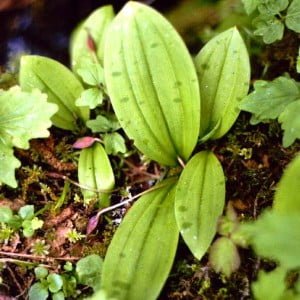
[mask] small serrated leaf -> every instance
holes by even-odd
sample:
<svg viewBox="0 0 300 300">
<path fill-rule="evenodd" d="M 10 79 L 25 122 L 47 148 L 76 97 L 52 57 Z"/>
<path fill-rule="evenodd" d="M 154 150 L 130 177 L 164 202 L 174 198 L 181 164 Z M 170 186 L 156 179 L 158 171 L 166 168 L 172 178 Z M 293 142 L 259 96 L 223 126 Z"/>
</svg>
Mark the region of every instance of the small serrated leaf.
<svg viewBox="0 0 300 300">
<path fill-rule="evenodd" d="M 81 77 L 84 82 L 92 86 L 97 86 L 104 83 L 104 71 L 102 67 L 99 63 L 94 63 L 92 64 L 88 64 L 84 65 L 84 67 L 78 69 L 77 71 L 78 73 Z"/>
<path fill-rule="evenodd" d="M 300 93 L 299 88 L 297 84 L 293 79 L 289 79 L 284 77 L 279 77 L 274 80 L 270 82 L 261 80 L 257 80 L 254 84 L 254 91 L 244 98 L 240 104 L 242 110 L 250 112 L 254 114 L 256 121 L 264 121 L 270 119 L 274 119 L 278 117 L 284 110 L 288 104 L 297 100 L 300 99 Z"/>
<path fill-rule="evenodd" d="M 84 90 L 79 98 L 75 102 L 77 106 L 86 106 L 92 109 L 96 108 L 97 106 L 102 104 L 103 103 L 104 95 L 102 91 L 98 88 L 91 88 Z"/>
<path fill-rule="evenodd" d="M 118 121 L 115 116 L 116 115 L 110 115 L 106 116 L 98 115 L 96 119 L 87 121 L 86 123 L 87 127 L 91 129 L 93 133 L 100 132 L 104 133 L 118 130 L 121 127 Z"/>
<path fill-rule="evenodd" d="M 224 207 L 225 197 L 225 179 L 221 165 L 212 152 L 206 151 L 202 151 L 193 156 L 189 161 L 181 174 L 177 187 L 175 199 L 175 214 L 177 223 L 182 236 L 191 251 L 196 258 L 201 259 L 210 245 L 217 230 L 217 225 L 218 219 L 222 213 Z"/>
<path fill-rule="evenodd" d="M 116 155 L 119 153 L 125 153 L 127 149 L 126 148 L 125 141 L 124 139 L 119 133 L 115 132 L 114 133 L 110 133 L 106 134 L 105 135 L 103 139 L 104 144 L 107 154 L 111 154 Z"/>
<path fill-rule="evenodd" d="M 158 295 L 166 280 L 171 269 L 175 255 L 179 236 L 174 214 L 174 197 L 175 191 L 174 180 L 170 179 L 162 182 L 156 189 L 141 197 L 133 206 L 126 215 L 124 219 L 114 235 L 105 257 L 102 276 L 102 287 L 107 293 L 108 297 L 116 298 L 119 300 L 126 300 L 157 299 Z"/>
<path fill-rule="evenodd" d="M 239 268 L 240 264 L 240 257 L 236 246 L 230 238 L 225 237 L 221 237 L 216 240 L 213 244 L 210 249 L 209 256 L 209 261 L 215 271 L 223 273 L 228 277 Z"/>
<path fill-rule="evenodd" d="M 293 0 L 288 9 L 285 21 L 287 27 L 292 30 L 298 33 L 300 33 L 300 0 Z"/>
<path fill-rule="evenodd" d="M 264 43 L 269 44 L 273 43 L 277 40 L 281 40 L 283 36 L 284 30 L 284 25 L 281 20 L 277 19 L 275 16 L 267 14 L 262 14 L 264 15 L 260 15 L 253 20 L 253 25 L 257 28 L 254 32 L 255 35 L 262 36 L 263 38 Z"/>
</svg>

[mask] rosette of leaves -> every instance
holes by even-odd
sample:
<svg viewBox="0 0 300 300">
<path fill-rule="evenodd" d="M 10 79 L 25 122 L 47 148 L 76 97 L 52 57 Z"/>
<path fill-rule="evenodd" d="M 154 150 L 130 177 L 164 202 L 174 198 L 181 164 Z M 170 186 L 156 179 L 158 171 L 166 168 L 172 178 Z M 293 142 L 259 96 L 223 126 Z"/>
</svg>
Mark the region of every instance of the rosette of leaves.
<svg viewBox="0 0 300 300">
<path fill-rule="evenodd" d="M 135 2 L 128 2 L 116 17 L 110 26 L 104 54 L 104 70 L 108 93 L 115 112 L 125 132 L 134 142 L 137 148 L 151 159 L 168 166 L 187 162 L 180 177 L 166 179 L 154 187 L 132 207 L 114 236 L 104 261 L 102 286 L 108 297 L 120 299 L 156 299 L 169 273 L 175 253 L 179 231 L 195 258 L 201 259 L 207 250 L 216 232 L 218 218 L 222 213 L 225 197 L 225 180 L 222 168 L 216 156 L 210 151 L 199 152 L 190 158 L 200 136 L 202 142 L 210 138 L 215 139 L 223 136 L 230 128 L 239 114 L 239 101 L 246 96 L 249 86 L 250 71 L 248 54 L 243 41 L 235 28 L 230 29 L 208 43 L 198 56 L 194 65 L 184 44 L 172 26 L 158 13 L 145 5 Z M 200 103 L 199 88 L 201 95 Z"/>
<path fill-rule="evenodd" d="M 23 149 L 29 149 L 29 140 L 35 138 L 41 138 L 49 136 L 49 132 L 47 129 L 52 125 L 50 118 L 57 112 L 57 106 L 47 102 L 47 96 L 36 89 L 29 92 L 21 91 L 20 87 L 16 86 L 6 91 L 0 89 L 0 182 L 4 183 L 12 187 L 17 187 L 17 182 L 14 173 L 16 168 L 20 167 L 21 163 L 13 154 L 13 148 L 16 147 Z"/>
</svg>

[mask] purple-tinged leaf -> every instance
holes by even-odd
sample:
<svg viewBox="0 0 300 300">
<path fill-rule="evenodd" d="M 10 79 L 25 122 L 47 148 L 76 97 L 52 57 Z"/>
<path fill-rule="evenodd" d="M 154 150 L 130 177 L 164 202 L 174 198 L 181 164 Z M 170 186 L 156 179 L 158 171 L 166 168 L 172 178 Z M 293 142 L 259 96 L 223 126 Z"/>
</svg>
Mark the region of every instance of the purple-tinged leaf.
<svg viewBox="0 0 300 300">
<path fill-rule="evenodd" d="M 76 141 L 73 145 L 73 148 L 78 149 L 88 148 L 89 147 L 94 144 L 94 143 L 96 139 L 97 138 L 87 136 L 82 138 L 81 138 Z"/>
</svg>

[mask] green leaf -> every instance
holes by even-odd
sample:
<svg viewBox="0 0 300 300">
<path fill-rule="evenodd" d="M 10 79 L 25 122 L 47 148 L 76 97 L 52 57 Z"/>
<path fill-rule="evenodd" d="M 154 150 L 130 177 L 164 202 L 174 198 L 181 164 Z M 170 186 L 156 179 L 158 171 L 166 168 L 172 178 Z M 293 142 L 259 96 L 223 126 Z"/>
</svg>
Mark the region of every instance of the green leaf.
<svg viewBox="0 0 300 300">
<path fill-rule="evenodd" d="M 24 149 L 29 149 L 29 140 L 33 138 L 40 138 L 49 136 L 49 131 L 47 130 L 51 125 L 50 117 L 57 111 L 57 106 L 46 102 L 46 95 L 41 93 L 37 90 L 33 90 L 32 92 L 22 92 L 19 87 L 15 86 L 6 91 L 0 90 L 0 181 L 12 187 L 17 187 L 17 183 L 14 176 L 14 169 L 20 166 L 20 162 L 14 157 L 12 147 L 16 147 Z"/>
<path fill-rule="evenodd" d="M 64 300 L 65 298 L 64 293 L 62 291 L 52 294 L 52 300 Z"/>
<path fill-rule="evenodd" d="M 283 124 L 281 126 L 284 131 L 283 140 L 283 147 L 287 147 L 294 143 L 294 141 L 298 138 L 300 138 L 300 121 L 299 117 L 300 111 L 300 99 L 287 105 L 285 109 L 280 115 L 278 119 L 278 121 Z"/>
<path fill-rule="evenodd" d="M 84 67 L 86 65 L 91 63 L 95 63 L 93 56 L 87 45 L 88 35 L 89 34 L 97 47 L 96 52 L 101 64 L 103 64 L 103 57 L 105 38 L 107 34 L 107 29 L 114 17 L 113 7 L 111 5 L 107 5 L 100 8 L 96 10 L 72 33 L 71 42 L 71 50 L 70 48 L 72 66 L 73 70 Z"/>
<path fill-rule="evenodd" d="M 24 220 L 22 223 L 23 230 L 23 234 L 25 237 L 29 237 L 33 236 L 34 232 L 34 230 L 31 225 L 31 220 Z"/>
<path fill-rule="evenodd" d="M 259 272 L 257 281 L 253 283 L 251 287 L 256 300 L 263 300 L 267 299 L 278 300 L 282 300 L 286 298 L 282 298 L 283 294 L 286 289 L 285 281 L 286 273 L 286 269 L 281 267 L 277 267 L 276 269 L 270 272 L 261 271 Z"/>
<path fill-rule="evenodd" d="M 0 206 L 0 218 L 1 222 L 5 223 L 9 223 L 13 218 L 13 213 L 10 207 L 6 206 Z"/>
<path fill-rule="evenodd" d="M 199 80 L 201 96 L 201 116 L 200 137 L 203 142 L 209 138 L 216 139 L 224 135 L 232 126 L 239 114 L 239 103 L 242 98 L 246 96 L 249 88 L 250 74 L 249 57 L 244 43 L 237 29 L 233 27 L 210 40 L 198 54 L 195 59 L 195 63 Z"/>
<path fill-rule="evenodd" d="M 48 291 L 47 287 L 46 287 L 41 283 L 35 283 L 30 287 L 28 295 L 29 296 L 29 300 L 45 300 L 47 299 L 49 294 Z"/>
<path fill-rule="evenodd" d="M 289 269 L 300 268 L 300 262 L 299 258 L 300 246 L 299 232 L 300 224 L 300 216 L 299 212 L 291 213 L 281 213 L 266 211 L 255 222 L 248 224 L 241 225 L 241 229 L 248 238 L 256 253 L 261 256 L 278 262 L 283 266 Z"/>
<path fill-rule="evenodd" d="M 129 299 L 132 300 L 138 300 L 145 299 L 149 300 L 157 298 L 171 269 L 172 264 L 175 256 L 178 239 L 178 231 L 174 215 L 174 205 L 175 187 L 172 179 L 163 182 L 152 191 L 141 197 L 133 206 L 126 215 L 123 221 L 117 230 L 108 249 L 104 262 L 102 277 L 102 288 L 107 292 L 108 296 L 121 300 Z"/>
<path fill-rule="evenodd" d="M 92 287 L 94 291 L 96 291 L 100 289 L 102 268 L 103 261 L 101 257 L 95 254 L 94 254 L 87 256 L 79 260 L 76 265 L 76 271 L 78 278 L 78 283 L 85 285 L 91 286 Z"/>
<path fill-rule="evenodd" d="M 254 91 L 247 96 L 242 101 L 240 105 L 241 109 L 249 112 L 253 113 L 257 121 L 264 121 L 267 119 L 274 119 L 278 117 L 284 110 L 288 104 L 295 101 L 300 99 L 300 92 L 297 83 L 293 79 L 289 79 L 284 77 L 279 77 L 274 80 L 270 82 L 261 80 L 257 80 L 254 84 Z"/>
<path fill-rule="evenodd" d="M 84 67 L 77 70 L 78 74 L 80 75 L 84 82 L 92 86 L 97 86 L 104 83 L 104 71 L 102 67 L 99 63 L 94 63 L 86 65 Z"/>
<path fill-rule="evenodd" d="M 33 230 L 36 230 L 42 228 L 42 227 L 44 223 L 44 222 L 36 217 L 34 217 L 31 221 L 31 226 Z"/>
<path fill-rule="evenodd" d="M 52 59 L 40 56 L 29 55 L 21 57 L 20 72 L 19 78 L 22 89 L 30 91 L 34 88 L 37 88 L 48 95 L 48 101 L 58 105 L 58 111 L 51 119 L 54 125 L 62 129 L 75 130 L 77 129 L 76 120 L 80 119 L 85 122 L 89 119 L 89 111 L 88 107 L 77 107 L 75 104 L 76 99 L 79 98 L 83 90 L 82 85 L 72 72 L 60 63 Z M 44 113 L 45 109 L 42 110 Z"/>
<path fill-rule="evenodd" d="M 55 273 L 53 273 L 47 276 L 47 280 L 49 284 L 49 291 L 51 291 L 53 293 L 57 293 L 62 288 L 63 284 L 63 280 L 61 276 Z"/>
<path fill-rule="evenodd" d="M 105 49 L 105 79 L 114 110 L 121 124 L 129 138 L 133 139 L 136 147 L 149 158 L 155 160 L 164 165 L 177 165 L 177 157 L 187 160 L 195 147 L 199 133 L 200 117 L 200 100 L 196 72 L 190 55 L 180 36 L 164 17 L 151 8 L 138 2 L 130 1 L 124 7 L 114 20 L 109 30 L 109 37 Z"/>
<path fill-rule="evenodd" d="M 292 30 L 296 32 L 300 33 L 300 0 L 293 0 L 288 9 L 285 21 L 287 27 Z"/>
<path fill-rule="evenodd" d="M 115 132 L 113 133 L 109 133 L 105 135 L 103 140 L 104 142 L 105 150 L 107 154 L 111 154 L 116 155 L 119 153 L 125 153 L 127 149 L 126 148 L 125 141 L 124 139 L 119 133 Z"/>
<path fill-rule="evenodd" d="M 80 184 L 89 188 L 100 190 L 106 190 L 110 191 L 114 186 L 114 176 L 112 168 L 107 154 L 102 146 L 98 143 L 94 143 L 91 147 L 82 149 L 80 153 L 79 161 L 78 166 L 78 176 Z M 109 193 L 99 193 L 86 189 L 82 189 L 82 193 L 84 197 L 84 202 L 88 203 L 92 200 L 99 199 L 101 206 L 105 206 L 109 205 Z"/>
<path fill-rule="evenodd" d="M 280 180 L 275 193 L 273 207 L 274 212 L 287 214 L 297 212 L 300 216 L 300 196 L 299 198 L 300 192 L 300 155 L 297 155 L 288 166 L 285 170 Z"/>
<path fill-rule="evenodd" d="M 175 200 L 175 210 L 176 220 L 181 234 L 185 242 L 195 257 L 200 260 L 206 252 L 211 243 L 216 232 L 218 219 L 222 212 L 224 207 L 225 195 L 225 179 L 221 165 L 212 152 L 208 151 L 202 151 L 191 158 L 180 176 L 177 188 Z"/>
<path fill-rule="evenodd" d="M 261 14 L 275 15 L 279 13 L 287 8 L 289 4 L 289 0 L 275 0 L 277 1 L 271 0 L 262 0 L 264 1 L 259 1 L 262 2 L 258 5 L 258 9 Z"/>
<path fill-rule="evenodd" d="M 262 14 L 264 15 L 260 15 L 253 20 L 253 25 L 257 28 L 254 32 L 255 35 L 262 36 L 263 38 L 264 43 L 269 44 L 273 43 L 277 40 L 281 40 L 283 36 L 284 30 L 284 25 L 281 20 L 277 19 L 275 16 L 267 14 Z"/>
<path fill-rule="evenodd" d="M 34 270 L 35 275 L 37 279 L 42 279 L 46 278 L 46 277 L 48 274 L 48 269 L 44 267 L 36 267 Z"/>
<path fill-rule="evenodd" d="M 112 115 L 106 116 L 98 115 L 96 119 L 87 121 L 86 123 L 87 127 L 91 129 L 93 133 L 100 132 L 109 132 L 118 130 L 120 127 L 120 125 L 118 121 L 115 116 L 116 115 Z"/>
<path fill-rule="evenodd" d="M 87 106 L 91 109 L 93 109 L 102 104 L 104 97 L 104 95 L 102 91 L 98 88 L 91 88 L 84 90 L 81 95 L 76 101 L 76 105 L 79 106 Z"/>
<path fill-rule="evenodd" d="M 222 272 L 228 277 L 239 268 L 240 264 L 240 257 L 236 245 L 232 241 L 232 240 L 226 237 L 221 237 L 216 240 L 213 244 L 210 250 L 209 261 L 213 268 L 217 272 Z"/>
<path fill-rule="evenodd" d="M 22 207 L 21 207 L 18 212 L 18 215 L 24 220 L 28 220 L 33 218 L 34 214 L 34 206 L 32 205 L 26 205 Z"/>
<path fill-rule="evenodd" d="M 245 8 L 246 12 L 248 15 L 252 13 L 262 1 L 263 0 L 241 0 Z"/>
</svg>

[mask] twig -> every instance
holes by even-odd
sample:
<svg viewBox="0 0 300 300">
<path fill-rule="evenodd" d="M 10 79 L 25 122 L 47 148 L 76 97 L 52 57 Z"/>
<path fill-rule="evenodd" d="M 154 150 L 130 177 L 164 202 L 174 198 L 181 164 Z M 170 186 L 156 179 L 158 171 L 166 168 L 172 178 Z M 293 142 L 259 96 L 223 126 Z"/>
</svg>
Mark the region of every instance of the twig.
<svg viewBox="0 0 300 300">
<path fill-rule="evenodd" d="M 22 288 L 20 284 L 16 278 L 14 274 L 14 273 L 8 265 L 7 267 L 8 272 L 9 270 L 10 275 L 12 278 L 20 293 L 24 292 L 23 291 Z"/>
</svg>

